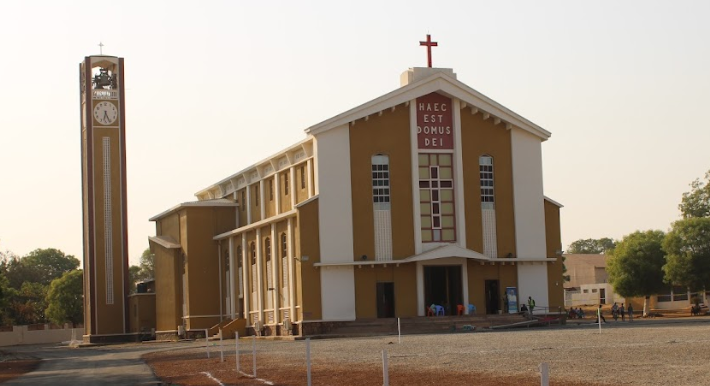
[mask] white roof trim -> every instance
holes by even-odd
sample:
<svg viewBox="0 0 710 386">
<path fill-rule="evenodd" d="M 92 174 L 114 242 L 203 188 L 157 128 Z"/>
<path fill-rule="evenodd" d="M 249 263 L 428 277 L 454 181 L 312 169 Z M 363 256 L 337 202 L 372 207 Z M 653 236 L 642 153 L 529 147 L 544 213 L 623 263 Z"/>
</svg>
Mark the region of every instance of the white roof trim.
<svg viewBox="0 0 710 386">
<path fill-rule="evenodd" d="M 213 240 L 219 240 L 227 238 L 233 235 L 242 233 L 271 223 L 276 222 L 289 217 L 293 217 L 297 215 L 297 209 L 293 209 L 291 210 L 280 214 L 275 216 L 269 217 L 251 224 L 240 227 L 220 234 L 213 237 Z"/>
<path fill-rule="evenodd" d="M 353 121 L 406 102 L 412 101 L 421 96 L 434 92 L 439 91 L 451 97 L 457 98 L 468 104 L 497 117 L 544 140 L 550 137 L 551 133 L 547 131 L 463 83 L 443 73 L 436 73 L 426 78 L 400 88 L 320 123 L 310 127 L 304 131 L 308 134 L 315 135 Z"/>
<path fill-rule="evenodd" d="M 167 249 L 180 249 L 181 245 L 180 244 L 175 242 L 175 241 L 172 237 L 166 236 L 152 236 L 148 238 L 150 242 L 153 242 Z"/>
<path fill-rule="evenodd" d="M 340 263 L 315 263 L 314 266 L 318 267 L 341 266 L 348 266 L 385 265 L 389 264 L 396 265 L 415 262 L 436 260 L 437 259 L 455 257 L 470 259 L 483 262 L 519 264 L 529 262 L 555 262 L 556 258 L 491 258 L 477 252 L 459 246 L 455 244 L 441 246 L 426 252 L 403 259 L 398 260 L 380 261 L 356 261 Z"/>
<path fill-rule="evenodd" d="M 562 208 L 565 206 L 560 203 L 546 196 L 544 196 L 544 200 L 546 200 L 555 205 L 561 208 Z"/>
<path fill-rule="evenodd" d="M 149 221 L 155 221 L 170 214 L 171 213 L 183 208 L 188 207 L 235 207 L 240 206 L 236 202 L 226 199 L 215 199 L 213 200 L 208 200 L 187 202 L 179 204 L 149 219 Z"/>
</svg>

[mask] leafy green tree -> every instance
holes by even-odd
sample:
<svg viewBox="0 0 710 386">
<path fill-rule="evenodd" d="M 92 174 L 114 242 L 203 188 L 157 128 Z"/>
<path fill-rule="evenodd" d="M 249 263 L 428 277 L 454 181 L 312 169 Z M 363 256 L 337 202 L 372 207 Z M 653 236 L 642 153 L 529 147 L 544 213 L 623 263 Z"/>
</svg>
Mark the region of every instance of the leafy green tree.
<svg viewBox="0 0 710 386">
<path fill-rule="evenodd" d="M 663 268 L 666 262 L 663 248 L 664 232 L 657 230 L 650 230 L 645 232 L 637 231 L 624 237 L 616 246 L 607 262 L 607 270 L 610 282 L 614 288 L 614 291 L 624 297 L 645 297 L 643 314 L 647 314 L 648 303 L 648 297 L 665 290 Z"/>
<path fill-rule="evenodd" d="M 9 307 L 10 299 L 14 297 L 14 290 L 9 286 L 9 282 L 1 270 L 0 273 L 0 325 L 12 324 L 12 321 L 10 319 Z"/>
<path fill-rule="evenodd" d="M 575 241 L 568 246 L 567 253 L 572 254 L 597 254 L 608 253 L 612 251 L 616 245 L 615 241 L 610 238 L 603 238 L 599 239 L 582 239 Z"/>
<path fill-rule="evenodd" d="M 663 246 L 667 254 L 666 263 L 664 269 L 666 282 L 687 287 L 692 291 L 696 291 L 710 288 L 710 217 L 702 218 L 688 218 L 674 222 L 671 230 L 666 236 Z"/>
<path fill-rule="evenodd" d="M 19 289 L 24 282 L 39 283 L 43 285 L 49 285 L 51 281 L 62 276 L 64 273 L 75 270 L 79 267 L 79 260 L 70 255 L 65 255 L 62 251 L 52 248 L 46 249 L 37 249 L 22 258 L 13 257 L 7 263 L 7 276 L 13 288 Z"/>
<path fill-rule="evenodd" d="M 48 319 L 56 324 L 62 324 L 66 322 L 70 322 L 74 324 L 83 322 L 83 270 L 76 270 L 64 274 L 61 278 L 55 279 L 50 285 L 46 299 L 47 305 L 46 314 Z"/>
<path fill-rule="evenodd" d="M 144 250 L 141 256 L 140 261 L 141 274 L 143 279 L 147 279 L 154 278 L 155 274 L 154 269 L 155 271 L 155 255 L 151 252 L 149 248 Z"/>
<path fill-rule="evenodd" d="M 148 247 L 144 251 L 141 256 L 139 266 L 133 265 L 129 267 L 129 273 L 130 293 L 136 293 L 136 284 L 141 281 L 154 278 L 154 261 L 155 257 Z"/>
<path fill-rule="evenodd" d="M 683 218 L 691 218 L 710 217 L 710 171 L 705 173 L 705 183 L 697 179 L 690 184 L 692 191 L 683 193 L 682 200 L 679 206 Z"/>
<path fill-rule="evenodd" d="M 10 318 L 14 324 L 20 325 L 46 323 L 44 311 L 46 308 L 46 296 L 48 287 L 40 283 L 24 282 L 11 299 L 9 309 L 10 313 Z"/>
</svg>

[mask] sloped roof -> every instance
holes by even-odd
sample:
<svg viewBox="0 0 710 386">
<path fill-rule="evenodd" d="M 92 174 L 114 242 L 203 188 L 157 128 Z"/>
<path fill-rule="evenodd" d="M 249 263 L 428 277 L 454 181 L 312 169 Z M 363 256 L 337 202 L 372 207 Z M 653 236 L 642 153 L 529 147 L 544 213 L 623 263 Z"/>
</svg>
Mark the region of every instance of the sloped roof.
<svg viewBox="0 0 710 386">
<path fill-rule="evenodd" d="M 168 215 L 180 209 L 188 207 L 237 207 L 238 203 L 228 199 L 214 199 L 212 200 L 195 201 L 185 202 L 177 205 L 149 219 L 149 221 L 155 221 Z"/>
<path fill-rule="evenodd" d="M 453 98 L 458 98 L 467 105 L 498 118 L 510 125 L 509 128 L 516 127 L 526 131 L 538 137 L 544 141 L 552 134 L 481 93 L 443 72 L 435 72 L 430 76 L 414 82 L 379 97 L 306 129 L 305 133 L 315 135 L 393 107 L 410 101 L 433 92 L 438 92 Z"/>
</svg>

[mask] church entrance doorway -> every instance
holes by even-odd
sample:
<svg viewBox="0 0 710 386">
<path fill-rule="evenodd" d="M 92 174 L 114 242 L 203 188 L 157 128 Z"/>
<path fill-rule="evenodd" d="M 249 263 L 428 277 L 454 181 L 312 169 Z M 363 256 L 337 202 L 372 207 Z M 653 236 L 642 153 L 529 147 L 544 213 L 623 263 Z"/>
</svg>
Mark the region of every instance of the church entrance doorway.
<svg viewBox="0 0 710 386">
<path fill-rule="evenodd" d="M 446 315 L 451 315 L 456 313 L 457 305 L 463 304 L 462 271 L 461 266 L 456 265 L 454 266 L 424 266 L 424 273 L 425 306 L 428 307 L 432 304 L 440 305 L 444 307 Z"/>
<path fill-rule="evenodd" d="M 497 314 L 500 309 L 500 304 L 499 281 L 497 280 L 486 280 L 485 283 L 486 312 L 488 314 Z"/>
<path fill-rule="evenodd" d="M 395 317 L 394 298 L 394 282 L 377 282 L 377 318 L 391 318 Z"/>
</svg>

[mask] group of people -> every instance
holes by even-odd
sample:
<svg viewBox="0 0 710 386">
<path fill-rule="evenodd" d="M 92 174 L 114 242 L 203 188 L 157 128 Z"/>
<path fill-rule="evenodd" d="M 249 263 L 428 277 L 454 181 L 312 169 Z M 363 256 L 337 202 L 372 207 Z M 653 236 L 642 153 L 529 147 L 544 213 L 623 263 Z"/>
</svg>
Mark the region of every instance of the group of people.
<svg viewBox="0 0 710 386">
<path fill-rule="evenodd" d="M 568 317 L 571 319 L 579 318 L 580 319 L 584 318 L 585 315 L 583 309 L 582 311 L 581 307 L 576 308 L 578 309 L 572 308 L 570 309 L 568 313 Z"/>
<path fill-rule="evenodd" d="M 625 308 L 622 302 L 620 306 L 615 302 L 611 308 L 613 320 L 618 321 L 619 315 L 623 321 L 625 321 L 625 317 L 628 312 L 629 322 L 633 321 L 633 312 L 634 312 L 632 304 L 628 304 L 628 309 Z M 600 304 L 597 312 L 598 316 L 596 322 L 599 322 L 600 317 L 602 322 L 607 323 L 602 313 L 602 307 Z"/>
</svg>

